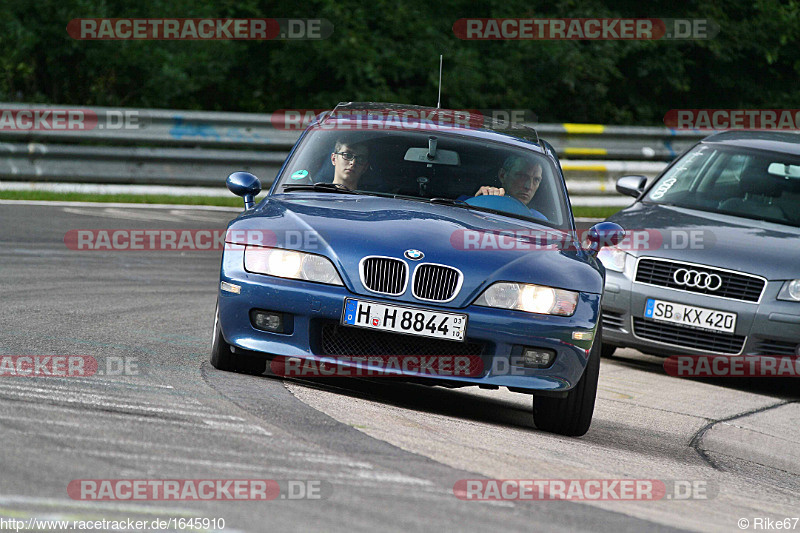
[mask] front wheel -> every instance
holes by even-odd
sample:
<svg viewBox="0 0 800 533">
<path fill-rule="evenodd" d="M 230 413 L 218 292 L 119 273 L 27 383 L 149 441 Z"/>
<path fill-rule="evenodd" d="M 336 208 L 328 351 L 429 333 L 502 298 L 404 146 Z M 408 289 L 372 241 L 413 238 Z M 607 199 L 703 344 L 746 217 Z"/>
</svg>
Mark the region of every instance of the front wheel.
<svg viewBox="0 0 800 533">
<path fill-rule="evenodd" d="M 582 436 L 587 432 L 591 424 L 596 396 L 600 362 L 600 354 L 602 347 L 600 332 L 598 327 L 598 335 L 593 344 L 586 367 L 582 376 L 576 385 L 568 392 L 566 397 L 549 397 L 533 395 L 533 416 L 536 427 L 542 430 L 568 436 Z"/>
<path fill-rule="evenodd" d="M 234 353 L 230 344 L 226 342 L 222 334 L 219 318 L 219 305 L 218 303 L 215 312 L 215 317 L 210 362 L 213 367 L 219 370 L 237 372 L 256 375 L 262 374 L 266 369 L 267 360 L 254 356 Z"/>
</svg>

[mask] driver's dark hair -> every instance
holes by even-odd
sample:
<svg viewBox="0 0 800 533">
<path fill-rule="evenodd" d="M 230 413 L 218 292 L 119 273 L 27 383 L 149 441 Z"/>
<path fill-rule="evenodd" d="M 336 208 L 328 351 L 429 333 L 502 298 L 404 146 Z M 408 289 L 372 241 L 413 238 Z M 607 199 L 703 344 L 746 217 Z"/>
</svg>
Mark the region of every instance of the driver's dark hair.
<svg viewBox="0 0 800 533">
<path fill-rule="evenodd" d="M 512 155 L 506 158 L 501 168 L 502 171 L 507 174 L 514 168 L 518 161 L 521 161 L 527 164 L 540 167 L 544 170 L 543 165 L 539 162 L 522 156 L 516 155 Z"/>
<path fill-rule="evenodd" d="M 363 148 L 369 151 L 369 147 L 366 143 L 353 140 L 351 137 L 340 137 L 336 140 L 334 148 L 334 152 L 340 152 L 343 146 L 358 147 Z"/>
</svg>

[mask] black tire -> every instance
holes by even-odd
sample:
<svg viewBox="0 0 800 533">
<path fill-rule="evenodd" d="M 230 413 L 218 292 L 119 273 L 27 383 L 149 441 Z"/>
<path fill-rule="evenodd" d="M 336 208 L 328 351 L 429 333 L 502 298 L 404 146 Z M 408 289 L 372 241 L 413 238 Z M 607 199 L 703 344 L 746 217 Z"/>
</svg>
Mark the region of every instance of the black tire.
<svg viewBox="0 0 800 533">
<path fill-rule="evenodd" d="M 610 344 L 603 344 L 601 350 L 601 358 L 612 358 L 615 352 L 618 347 L 614 345 Z"/>
<path fill-rule="evenodd" d="M 546 431 L 567 436 L 582 436 L 587 432 L 591 424 L 597 389 L 602 344 L 598 329 L 598 336 L 594 341 L 584 373 L 576 385 L 568 392 L 567 396 L 562 398 L 533 395 L 533 414 L 534 422 L 537 428 Z"/>
<path fill-rule="evenodd" d="M 220 370 L 257 375 L 263 374 L 266 369 L 267 359 L 261 357 L 234 353 L 230 344 L 226 342 L 222 334 L 221 327 L 219 323 L 219 307 L 217 303 L 215 317 L 210 362 L 213 367 Z"/>
<path fill-rule="evenodd" d="M 212 344 L 210 362 L 214 368 L 225 371 L 235 371 L 236 367 L 235 361 L 237 356 L 231 351 L 231 347 L 224 339 L 219 322 L 219 305 L 217 304 L 215 311 L 215 316 L 213 330 Z"/>
</svg>

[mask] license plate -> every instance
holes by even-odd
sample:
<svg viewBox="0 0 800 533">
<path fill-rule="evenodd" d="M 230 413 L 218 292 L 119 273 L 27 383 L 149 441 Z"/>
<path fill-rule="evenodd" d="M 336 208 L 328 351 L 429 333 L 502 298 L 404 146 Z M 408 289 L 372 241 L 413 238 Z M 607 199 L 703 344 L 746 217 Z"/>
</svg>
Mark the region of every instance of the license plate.
<svg viewBox="0 0 800 533">
<path fill-rule="evenodd" d="M 464 341 L 467 322 L 467 315 L 385 304 L 375 302 L 346 298 L 341 324 L 363 328 L 458 341 Z"/>
<path fill-rule="evenodd" d="M 657 321 L 668 322 L 696 328 L 720 332 L 733 333 L 735 329 L 737 314 L 733 313 L 677 303 L 653 299 L 647 299 L 644 316 Z"/>
</svg>

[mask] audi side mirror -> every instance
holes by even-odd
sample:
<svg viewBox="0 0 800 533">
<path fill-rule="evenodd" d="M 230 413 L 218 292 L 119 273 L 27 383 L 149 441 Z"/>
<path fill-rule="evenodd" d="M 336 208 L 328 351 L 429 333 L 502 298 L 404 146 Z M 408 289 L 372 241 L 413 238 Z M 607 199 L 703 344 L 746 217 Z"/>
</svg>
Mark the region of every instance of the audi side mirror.
<svg viewBox="0 0 800 533">
<path fill-rule="evenodd" d="M 618 179 L 616 183 L 616 189 L 619 193 L 637 198 L 641 195 L 645 188 L 648 179 L 644 176 L 638 175 L 632 175 L 630 176 L 623 176 Z"/>
</svg>

